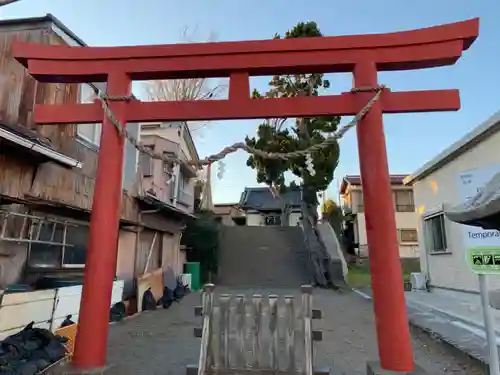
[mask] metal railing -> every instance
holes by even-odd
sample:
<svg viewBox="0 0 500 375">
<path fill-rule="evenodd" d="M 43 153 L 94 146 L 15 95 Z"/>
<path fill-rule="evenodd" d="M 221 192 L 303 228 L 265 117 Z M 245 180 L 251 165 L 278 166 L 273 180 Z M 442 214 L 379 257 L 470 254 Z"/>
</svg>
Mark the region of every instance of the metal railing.
<svg viewBox="0 0 500 375">
<path fill-rule="evenodd" d="M 58 246 L 73 247 L 66 242 L 68 226 L 77 227 L 77 225 L 70 222 L 23 213 L 0 210 L 0 240 L 8 242 L 23 243 L 40 244 Z M 43 235 L 49 233 L 48 237 Z"/>
</svg>

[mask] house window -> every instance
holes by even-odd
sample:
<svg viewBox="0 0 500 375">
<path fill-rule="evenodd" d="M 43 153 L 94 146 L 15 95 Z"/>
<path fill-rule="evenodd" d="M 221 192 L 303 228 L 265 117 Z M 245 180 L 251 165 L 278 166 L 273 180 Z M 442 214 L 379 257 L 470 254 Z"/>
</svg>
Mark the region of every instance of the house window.
<svg viewBox="0 0 500 375">
<path fill-rule="evenodd" d="M 33 268 L 60 268 L 62 264 L 62 254 L 65 240 L 64 235 L 66 229 L 63 223 L 44 225 L 40 228 L 38 222 L 33 222 L 33 228 L 28 247 L 29 252 L 28 265 Z"/>
<path fill-rule="evenodd" d="M 77 133 L 78 137 L 96 146 L 100 146 L 101 129 L 102 125 L 99 123 L 95 124 L 77 124 Z"/>
<path fill-rule="evenodd" d="M 417 230 L 415 229 L 400 229 L 399 231 L 399 235 L 400 243 L 414 243 L 418 242 Z"/>
<path fill-rule="evenodd" d="M 395 204 L 396 212 L 414 212 L 415 210 L 414 199 L 412 190 L 403 190 L 399 191 L 395 191 Z"/>
<path fill-rule="evenodd" d="M 190 181 L 190 179 L 185 176 L 180 170 L 179 173 L 179 188 L 178 186 L 179 192 L 179 196 L 184 193 L 184 194 L 188 194 L 188 190 Z"/>
<path fill-rule="evenodd" d="M 446 229 L 444 216 L 443 212 L 426 218 L 425 217 L 423 222 L 425 241 L 426 239 L 426 245 L 428 249 L 430 254 L 437 253 L 444 253 L 448 252 L 447 243 Z"/>
<path fill-rule="evenodd" d="M 190 179 L 188 178 L 179 170 L 179 181 L 177 193 L 177 201 L 182 203 L 185 205 L 191 206 L 193 203 L 193 197 L 189 191 L 189 187 Z"/>
<path fill-rule="evenodd" d="M 87 244 L 89 235 L 90 228 L 87 226 L 71 226 L 67 228 L 66 241 L 71 246 L 63 248 L 62 261 L 62 266 L 67 268 L 76 267 L 82 267 L 85 265 Z"/>
<path fill-rule="evenodd" d="M 141 172 L 143 177 L 149 177 L 153 176 L 154 163 L 153 158 L 149 155 L 145 153 L 140 153 L 139 156 L 139 163 Z M 154 150 L 154 146 L 152 145 L 145 145 L 144 147 L 148 148 L 150 150 Z"/>
<path fill-rule="evenodd" d="M 265 217 L 265 225 L 268 226 L 281 226 L 281 217 L 277 215 L 269 215 Z"/>
<path fill-rule="evenodd" d="M 356 207 L 357 211 L 355 212 L 360 213 L 364 212 L 364 206 L 363 193 L 361 192 L 356 192 L 355 194 L 355 198 L 356 198 L 355 202 L 357 202 Z"/>
<path fill-rule="evenodd" d="M 47 223 L 40 228 L 39 233 L 33 235 L 29 244 L 29 252 L 28 265 L 32 268 L 84 268 L 86 257 L 87 242 L 89 233 L 89 227 L 85 225 L 81 225 L 60 223 L 55 224 L 51 223 Z M 32 232 L 38 232 L 37 228 Z"/>
<path fill-rule="evenodd" d="M 171 175 L 174 167 L 172 162 L 163 161 L 163 173 L 167 175 Z"/>
<path fill-rule="evenodd" d="M 77 134 L 79 138 L 94 145 L 99 146 L 100 143 L 101 131 L 102 126 L 100 122 L 95 124 L 77 124 Z M 79 103 L 92 103 L 95 97 L 94 88 L 87 84 L 80 84 Z"/>
<path fill-rule="evenodd" d="M 185 190 L 189 182 L 182 173 L 182 172 L 179 171 L 179 192 L 181 192 Z"/>
</svg>

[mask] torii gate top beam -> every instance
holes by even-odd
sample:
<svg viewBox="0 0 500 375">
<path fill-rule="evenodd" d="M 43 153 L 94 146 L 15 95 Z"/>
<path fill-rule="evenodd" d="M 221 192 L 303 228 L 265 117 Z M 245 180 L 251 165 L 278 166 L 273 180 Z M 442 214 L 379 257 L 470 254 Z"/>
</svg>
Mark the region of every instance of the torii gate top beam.
<svg viewBox="0 0 500 375">
<path fill-rule="evenodd" d="M 478 36 L 479 18 L 461 22 L 399 33 L 240 42 L 208 43 L 122 47 L 84 47 L 52 46 L 18 42 L 13 47 L 13 56 L 26 67 L 31 75 L 41 82 L 79 83 L 100 81 L 109 83 L 111 75 L 121 75 L 133 80 L 183 78 L 230 77 L 229 99 L 225 100 L 196 101 L 130 102 L 127 106 L 126 117 L 128 122 L 207 120 L 318 116 L 323 115 L 355 115 L 361 108 L 351 92 L 331 96 L 264 99 L 250 99 L 249 77 L 259 75 L 331 72 L 353 72 L 358 65 L 370 63 L 374 74 L 381 71 L 427 68 L 454 64 Z M 405 92 L 391 92 L 387 89 L 381 99 L 382 111 L 386 113 L 397 113 L 458 110 L 460 106 L 459 90 L 436 90 Z M 53 124 L 96 123 L 103 119 L 103 111 L 99 103 L 87 104 L 36 105 L 34 120 L 36 124 Z M 358 97 L 368 98 L 371 94 L 360 93 Z"/>
<path fill-rule="evenodd" d="M 200 43 L 150 46 L 114 47 L 85 47 L 51 46 L 19 42 L 13 45 L 13 56 L 29 70 L 30 74 L 40 81 L 66 83 L 105 82 L 109 72 L 125 72 L 134 80 L 181 78 L 227 77 L 234 71 L 244 70 L 251 76 L 302 73 L 352 72 L 355 64 L 361 61 L 376 62 L 378 71 L 420 69 L 454 64 L 476 38 L 479 30 L 479 18 L 461 22 L 409 31 L 381 34 L 343 36 L 238 42 Z"/>
</svg>

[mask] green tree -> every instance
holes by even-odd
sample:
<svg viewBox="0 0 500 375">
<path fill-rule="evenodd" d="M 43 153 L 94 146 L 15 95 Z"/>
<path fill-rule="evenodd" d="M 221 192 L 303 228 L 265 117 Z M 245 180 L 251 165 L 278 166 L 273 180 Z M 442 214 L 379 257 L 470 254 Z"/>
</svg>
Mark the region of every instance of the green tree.
<svg viewBox="0 0 500 375">
<path fill-rule="evenodd" d="M 211 211 L 205 210 L 197 211 L 197 219 L 189 221 L 183 233 L 181 244 L 188 246 L 187 257 L 187 261 L 194 262 L 200 262 L 201 274 L 202 282 L 209 281 L 209 273 L 216 274 L 218 267 L 218 258 L 219 236 L 220 227 L 215 218 L 215 214 Z"/>
<path fill-rule="evenodd" d="M 344 221 L 344 217 L 341 209 L 332 199 L 328 199 L 322 206 L 322 210 L 321 210 L 323 218 L 328 221 L 336 233 L 339 240 L 341 237 L 342 226 Z"/>
<path fill-rule="evenodd" d="M 247 165 L 257 171 L 257 181 L 275 187 L 281 192 L 286 191 L 285 172 L 290 171 L 302 181 L 304 199 L 307 203 L 318 206 L 317 193 L 326 189 L 332 180 L 339 156 L 339 145 L 334 141 L 330 146 L 312 154 L 315 173 L 313 175 L 306 169 L 306 157 L 298 157 L 287 161 L 266 159 L 253 155 L 247 160 Z M 283 153 L 306 149 L 311 146 L 322 142 L 330 134 L 336 130 L 340 120 L 339 116 L 322 116 L 311 118 L 297 118 L 292 124 L 285 119 L 270 119 L 259 125 L 256 137 L 245 137 L 246 145 L 268 152 Z M 327 89 L 330 85 L 329 81 L 323 78 L 323 74 L 296 74 L 290 75 L 274 76 L 269 83 L 270 89 L 263 94 L 255 90 L 252 95 L 255 100 L 266 98 L 282 98 L 304 96 L 318 96 L 323 89 Z M 274 39 L 283 39 L 307 37 L 322 37 L 320 30 L 315 22 L 301 22 L 285 33 L 283 37 L 277 34 Z"/>
<path fill-rule="evenodd" d="M 325 215 L 331 215 L 331 213 L 335 210 L 337 205 L 336 204 L 332 199 L 327 199 L 322 206 L 321 212 Z"/>
</svg>

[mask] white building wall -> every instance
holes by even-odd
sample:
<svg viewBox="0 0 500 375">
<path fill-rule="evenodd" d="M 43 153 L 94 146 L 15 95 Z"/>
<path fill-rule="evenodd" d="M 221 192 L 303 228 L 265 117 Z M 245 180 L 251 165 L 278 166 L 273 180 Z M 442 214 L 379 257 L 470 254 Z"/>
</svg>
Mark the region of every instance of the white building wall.
<svg viewBox="0 0 500 375">
<path fill-rule="evenodd" d="M 293 212 L 289 215 L 289 226 L 297 226 L 300 222 L 301 213 L 297 213 Z"/>
<path fill-rule="evenodd" d="M 468 170 L 485 167 L 495 164 L 500 164 L 500 154 L 498 150 L 500 143 L 500 133 L 497 132 L 441 168 L 414 184 L 414 195 L 416 208 L 419 213 L 419 245 L 422 250 L 420 256 L 422 271 L 426 272 L 434 286 L 461 290 L 478 291 L 478 280 L 476 275 L 470 271 L 466 263 L 464 246 L 462 239 L 463 235 L 459 225 L 445 219 L 445 224 L 448 248 L 447 253 L 437 254 L 429 254 L 423 230 L 423 218 L 430 214 L 442 211 L 444 205 L 452 205 L 460 203 L 457 178 L 460 173 Z M 490 284 L 492 288 L 500 288 L 500 276 L 490 276 Z"/>
<path fill-rule="evenodd" d="M 258 213 L 248 213 L 247 211 L 246 218 L 247 222 L 247 226 L 260 226 L 264 225 L 264 219 L 262 215 Z"/>
<path fill-rule="evenodd" d="M 265 224 L 265 215 L 258 213 L 251 212 L 247 212 L 246 214 L 247 226 L 264 226 Z M 289 215 L 288 225 L 291 226 L 297 226 L 297 225 L 300 221 L 301 213 L 297 213 L 293 212 Z"/>
</svg>

